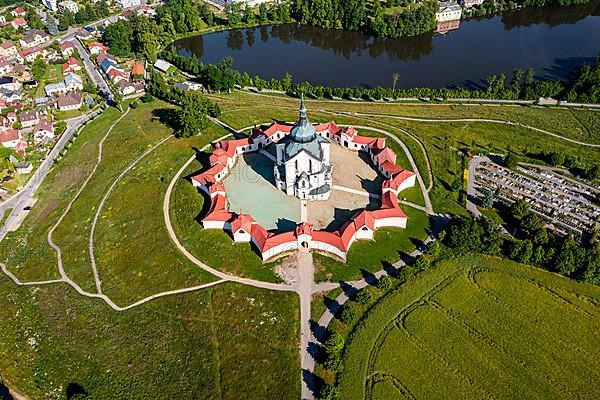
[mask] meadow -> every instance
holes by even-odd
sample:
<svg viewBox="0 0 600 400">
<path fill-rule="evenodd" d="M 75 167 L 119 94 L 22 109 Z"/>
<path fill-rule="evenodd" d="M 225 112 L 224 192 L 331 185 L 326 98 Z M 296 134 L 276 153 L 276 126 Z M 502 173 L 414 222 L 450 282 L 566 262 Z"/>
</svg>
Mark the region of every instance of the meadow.
<svg viewBox="0 0 600 400">
<path fill-rule="evenodd" d="M 280 398 L 298 398 L 300 390 L 298 352 L 298 300 L 295 294 L 268 291 L 235 284 L 223 284 L 195 292 L 158 299 L 124 312 L 115 312 L 101 301 L 80 296 L 69 286 L 61 284 L 23 288 L 2 275 L 0 282 L 0 373 L 6 385 L 34 399 L 64 398 L 67 393 L 85 391 L 91 398 L 106 399 L 118 397 L 137 398 L 263 398 L 272 394 Z M 226 132 L 213 124 L 198 136 L 185 140 L 173 138 L 173 130 L 164 120 L 173 110 L 168 104 L 156 101 L 130 110 L 107 137 L 98 169 L 52 236 L 61 249 L 64 267 L 68 276 L 87 290 L 95 291 L 88 246 L 92 221 L 101 199 L 123 170 L 159 141 L 169 137 L 119 180 L 99 216 L 94 243 L 94 252 L 104 292 L 121 306 L 158 292 L 210 282 L 215 279 L 181 256 L 170 240 L 163 222 L 162 204 L 167 186 L 182 164 L 198 149 Z M 56 253 L 47 243 L 47 231 L 55 224 L 92 170 L 98 157 L 98 144 L 109 128 L 123 114 L 110 107 L 105 113 L 84 128 L 44 181 L 38 195 L 39 200 L 18 231 L 11 233 L 0 244 L 1 261 L 23 281 L 59 278 Z"/>
<path fill-rule="evenodd" d="M 366 312 L 350 334 L 344 352 L 342 373 L 338 376 L 341 398 L 393 399 L 398 398 L 584 398 L 594 399 L 600 390 L 600 352 L 596 344 L 599 338 L 600 291 L 598 287 L 575 282 L 551 273 L 500 259 L 481 256 L 466 256 L 444 261 L 400 286 L 385 296 Z"/>
</svg>

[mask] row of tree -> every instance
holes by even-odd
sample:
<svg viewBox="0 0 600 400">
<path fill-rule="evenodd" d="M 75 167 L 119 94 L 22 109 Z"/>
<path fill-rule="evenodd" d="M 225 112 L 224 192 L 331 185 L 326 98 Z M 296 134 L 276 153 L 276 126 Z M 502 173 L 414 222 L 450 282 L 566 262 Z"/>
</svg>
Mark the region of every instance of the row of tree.
<svg viewBox="0 0 600 400">
<path fill-rule="evenodd" d="M 562 238 L 556 236 L 546 229 L 543 218 L 530 211 L 526 202 L 518 201 L 509 209 L 511 222 L 517 229 L 519 233 L 524 239 L 504 238 L 496 225 L 486 218 L 477 219 L 464 217 L 453 219 L 448 228 L 444 242 L 451 248 L 459 254 L 475 252 L 496 256 L 503 256 L 519 262 L 547 269 L 575 279 L 595 284 L 600 284 L 600 243 L 597 237 L 597 233 L 593 234 L 587 246 L 581 246 L 570 236 Z"/>
</svg>

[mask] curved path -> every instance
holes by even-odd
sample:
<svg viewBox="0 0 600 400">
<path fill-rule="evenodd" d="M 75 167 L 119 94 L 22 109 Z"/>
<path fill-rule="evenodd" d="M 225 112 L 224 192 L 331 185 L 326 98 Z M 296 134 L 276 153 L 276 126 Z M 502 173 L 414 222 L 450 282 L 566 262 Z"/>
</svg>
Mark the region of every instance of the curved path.
<svg viewBox="0 0 600 400">
<path fill-rule="evenodd" d="M 481 118 L 467 118 L 445 119 L 433 119 L 425 118 L 407 117 L 382 114 L 360 113 L 356 112 L 347 115 L 359 115 L 366 116 L 390 118 L 409 121 L 432 123 L 474 122 L 484 122 L 508 125 L 522 127 L 547 135 L 576 144 L 588 147 L 596 148 L 600 148 L 600 144 L 595 144 L 578 141 L 574 139 L 568 138 L 562 135 L 528 125 L 516 122 L 493 119 Z"/>
<path fill-rule="evenodd" d="M 168 135 L 149 149 L 146 151 L 135 160 L 124 170 L 119 175 L 114 181 L 108 190 L 104 195 L 99 204 L 92 223 L 89 240 L 89 253 L 95 282 L 98 293 L 102 293 L 101 282 L 98 272 L 94 252 L 94 241 L 95 231 L 99 217 L 103 209 L 105 203 L 108 198 L 120 180 L 140 162 L 144 158 L 162 144 L 173 137 L 172 135 Z"/>
</svg>

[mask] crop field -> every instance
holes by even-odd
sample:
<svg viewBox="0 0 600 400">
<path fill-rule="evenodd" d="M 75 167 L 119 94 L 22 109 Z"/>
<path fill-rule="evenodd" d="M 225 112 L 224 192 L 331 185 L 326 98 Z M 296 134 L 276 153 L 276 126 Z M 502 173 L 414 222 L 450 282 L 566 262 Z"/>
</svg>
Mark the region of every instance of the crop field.
<svg viewBox="0 0 600 400">
<path fill-rule="evenodd" d="M 344 365 L 339 381 L 342 398 L 388 399 L 407 398 L 457 398 L 470 399 L 493 398 L 534 398 L 547 399 L 570 398 L 594 399 L 600 391 L 600 351 L 597 344 L 600 339 L 600 288 L 577 283 L 553 274 L 504 260 L 479 256 L 468 256 L 443 262 L 393 291 L 368 311 L 351 334 L 344 355 Z"/>
</svg>

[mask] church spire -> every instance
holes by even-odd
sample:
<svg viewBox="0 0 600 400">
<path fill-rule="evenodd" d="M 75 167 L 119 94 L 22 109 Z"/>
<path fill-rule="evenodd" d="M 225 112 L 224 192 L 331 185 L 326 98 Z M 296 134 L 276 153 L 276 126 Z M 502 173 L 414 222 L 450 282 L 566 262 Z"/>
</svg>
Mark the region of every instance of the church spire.
<svg viewBox="0 0 600 400">
<path fill-rule="evenodd" d="M 306 123 L 307 121 L 307 111 L 304 100 L 304 96 L 302 92 L 301 96 L 301 100 L 299 112 L 299 117 L 300 123 Z"/>
</svg>

